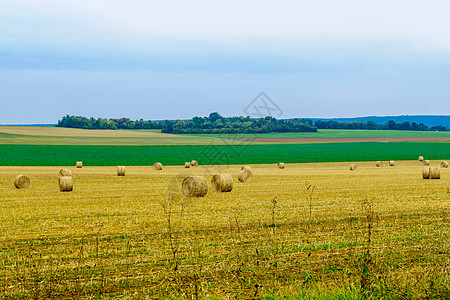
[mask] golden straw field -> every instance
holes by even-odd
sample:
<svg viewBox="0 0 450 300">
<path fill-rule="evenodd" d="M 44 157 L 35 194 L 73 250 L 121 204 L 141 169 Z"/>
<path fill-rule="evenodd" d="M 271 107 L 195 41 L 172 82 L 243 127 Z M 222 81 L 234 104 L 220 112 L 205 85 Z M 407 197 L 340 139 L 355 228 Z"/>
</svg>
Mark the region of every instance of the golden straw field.
<svg viewBox="0 0 450 300">
<path fill-rule="evenodd" d="M 61 298 L 86 299 L 116 298 L 137 299 L 280 299 L 284 297 L 296 299 L 333 298 L 349 299 L 372 298 L 414 299 L 418 298 L 443 299 L 450 297 L 449 281 L 450 263 L 450 170 L 441 168 L 441 180 L 422 180 L 423 164 L 416 161 L 396 161 L 393 168 L 386 162 L 378 169 L 373 162 L 357 162 L 358 169 L 350 172 L 349 163 L 286 164 L 286 169 L 278 169 L 276 165 L 251 165 L 253 181 L 241 184 L 237 179 L 241 166 L 200 166 L 187 169 L 181 166 L 164 167 L 162 171 L 153 170 L 152 166 L 126 167 L 125 176 L 117 176 L 117 167 L 63 167 L 72 170 L 74 185 L 73 192 L 60 192 L 57 184 L 60 167 L 0 167 L 0 226 L 1 246 L 0 293 L 10 298 L 57 299 Z M 233 190 L 228 193 L 214 193 L 211 188 L 205 198 L 182 198 L 180 181 L 189 174 L 205 176 L 209 184 L 214 173 L 230 173 L 233 177 Z M 32 182 L 28 189 L 15 189 L 14 178 L 20 174 L 28 176 Z M 441 161 L 431 161 L 431 166 L 438 166 Z"/>
</svg>

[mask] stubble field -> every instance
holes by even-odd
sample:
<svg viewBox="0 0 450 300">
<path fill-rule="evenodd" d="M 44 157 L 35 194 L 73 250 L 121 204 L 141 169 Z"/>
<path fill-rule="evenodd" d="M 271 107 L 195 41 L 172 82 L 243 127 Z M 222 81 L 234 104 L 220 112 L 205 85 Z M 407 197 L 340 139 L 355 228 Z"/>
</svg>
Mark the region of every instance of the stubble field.
<svg viewBox="0 0 450 300">
<path fill-rule="evenodd" d="M 285 170 L 277 169 L 275 165 L 252 165 L 254 177 L 250 183 L 238 183 L 236 176 L 241 166 L 202 166 L 186 169 L 181 166 L 166 167 L 160 172 L 148 167 L 127 167 L 125 177 L 117 177 L 115 167 L 71 167 L 74 179 L 74 192 L 60 193 L 57 183 L 59 167 L 0 167 L 1 293 L 8 298 L 77 298 L 81 299 L 114 298 L 142 299 L 151 298 L 226 299 L 337 298 L 347 299 L 374 298 L 414 299 L 423 298 L 449 298 L 450 231 L 449 220 L 450 189 L 448 169 L 441 169 L 441 180 L 423 180 L 421 176 L 422 165 L 416 161 L 398 161 L 394 167 L 376 168 L 374 162 L 358 162 L 358 171 L 350 172 L 348 163 L 288 164 Z M 215 193 L 210 190 L 205 198 L 181 198 L 181 180 L 188 174 L 204 175 L 209 182 L 217 171 L 233 174 L 234 186 L 231 193 Z M 31 180 L 30 189 L 16 190 L 13 181 L 17 174 L 28 175 Z"/>
</svg>

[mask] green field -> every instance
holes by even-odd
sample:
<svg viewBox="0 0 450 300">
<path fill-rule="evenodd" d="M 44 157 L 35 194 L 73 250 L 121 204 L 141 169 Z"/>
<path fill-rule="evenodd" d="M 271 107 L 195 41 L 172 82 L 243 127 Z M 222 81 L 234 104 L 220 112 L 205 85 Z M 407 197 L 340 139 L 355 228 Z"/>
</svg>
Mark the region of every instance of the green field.
<svg viewBox="0 0 450 300">
<path fill-rule="evenodd" d="M 239 137 L 298 138 L 302 137 L 309 138 L 390 137 L 435 136 L 450 136 L 447 132 L 368 131 L 364 130 L 320 130 L 316 133 L 277 133 L 261 135 L 233 135 L 229 136 L 207 135 L 196 136 L 164 134 L 157 130 L 90 130 L 50 127 L 0 126 L 0 166 L 54 166 L 73 165 L 75 161 L 82 160 L 85 165 L 97 166 L 120 165 L 150 165 L 158 161 L 166 165 L 179 165 L 196 158 L 202 164 L 245 164 L 276 163 L 282 161 L 289 163 L 392 160 L 410 160 L 422 155 L 429 159 L 445 159 L 450 157 L 450 142 L 367 142 L 351 143 L 347 142 L 296 144 L 267 143 L 250 141 L 241 141 L 230 139 Z"/>
<path fill-rule="evenodd" d="M 385 143 L 367 142 L 365 143 L 328 143 L 306 144 L 228 145 L 166 146 L 82 146 L 28 145 L 0 145 L 0 165 L 7 166 L 61 166 L 74 165 L 75 161 L 81 160 L 86 166 L 136 165 L 151 165 L 155 162 L 160 162 L 166 165 L 179 165 L 196 158 L 202 165 L 276 163 L 282 161 L 288 163 L 323 162 L 365 161 L 388 160 L 416 160 L 419 155 L 423 155 L 428 159 L 448 159 L 450 155 L 450 143 L 412 142 L 395 142 Z"/>
</svg>

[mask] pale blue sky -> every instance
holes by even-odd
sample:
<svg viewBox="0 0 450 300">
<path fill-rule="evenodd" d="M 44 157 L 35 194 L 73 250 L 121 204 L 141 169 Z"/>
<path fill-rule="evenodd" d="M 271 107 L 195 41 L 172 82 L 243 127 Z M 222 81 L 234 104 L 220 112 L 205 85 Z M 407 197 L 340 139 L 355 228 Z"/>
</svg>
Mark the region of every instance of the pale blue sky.
<svg viewBox="0 0 450 300">
<path fill-rule="evenodd" d="M 242 115 L 245 107 L 262 91 L 266 92 L 284 112 L 283 117 L 345 117 L 375 115 L 420 114 L 449 114 L 450 44 L 450 20 L 447 16 L 450 6 L 449 1 L 358 1 L 354 0 L 332 1 L 224 1 L 218 4 L 214 1 L 62 0 L 0 0 L 0 123 L 54 123 L 66 114 L 100 117 L 130 117 L 134 119 L 163 119 L 188 118 L 217 111 L 224 115 Z"/>
</svg>

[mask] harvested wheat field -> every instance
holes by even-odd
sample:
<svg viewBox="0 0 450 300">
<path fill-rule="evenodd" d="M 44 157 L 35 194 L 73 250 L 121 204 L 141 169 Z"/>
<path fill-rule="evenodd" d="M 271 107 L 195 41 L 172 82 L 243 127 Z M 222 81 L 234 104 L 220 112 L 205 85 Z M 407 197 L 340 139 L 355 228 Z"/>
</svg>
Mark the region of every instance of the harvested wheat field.
<svg viewBox="0 0 450 300">
<path fill-rule="evenodd" d="M 6 297 L 44 299 L 76 298 L 179 299 L 224 299 L 339 298 L 345 299 L 372 298 L 423 298 L 444 299 L 449 297 L 450 233 L 450 171 L 441 168 L 441 180 L 422 180 L 422 166 L 415 161 L 396 161 L 396 168 L 377 168 L 373 162 L 358 162 L 358 172 L 348 172 L 348 163 L 291 164 L 282 172 L 272 165 L 251 165 L 254 180 L 243 185 L 233 174 L 233 190 L 228 193 L 209 193 L 203 198 L 185 198 L 181 196 L 181 181 L 188 175 L 204 175 L 209 185 L 214 173 L 238 174 L 241 166 L 201 166 L 189 169 L 168 166 L 159 172 L 154 172 L 151 167 L 127 167 L 126 177 L 117 177 L 117 167 L 64 167 L 71 170 L 75 188 L 71 193 L 61 193 L 57 184 L 60 167 L 0 167 L 0 212 L 1 246 L 0 290 Z M 33 184 L 27 189 L 15 189 L 13 182 L 16 174 L 27 174 Z"/>
</svg>

